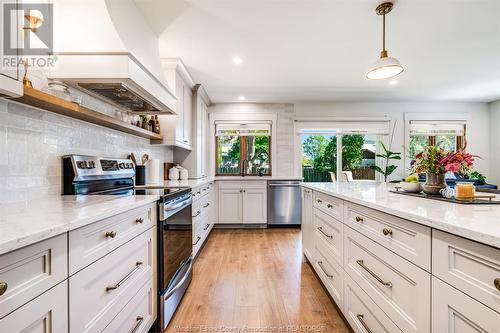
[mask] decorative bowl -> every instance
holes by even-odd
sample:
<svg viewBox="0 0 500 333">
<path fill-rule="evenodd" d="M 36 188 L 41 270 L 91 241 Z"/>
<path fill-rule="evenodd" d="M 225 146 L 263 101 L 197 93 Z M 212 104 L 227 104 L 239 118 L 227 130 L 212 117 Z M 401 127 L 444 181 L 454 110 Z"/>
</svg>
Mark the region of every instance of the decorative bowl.
<svg viewBox="0 0 500 333">
<path fill-rule="evenodd" d="M 400 184 L 401 188 L 406 192 L 413 193 L 418 193 L 422 191 L 422 186 L 420 183 L 416 182 L 407 182 L 404 181 L 400 182 Z"/>
</svg>

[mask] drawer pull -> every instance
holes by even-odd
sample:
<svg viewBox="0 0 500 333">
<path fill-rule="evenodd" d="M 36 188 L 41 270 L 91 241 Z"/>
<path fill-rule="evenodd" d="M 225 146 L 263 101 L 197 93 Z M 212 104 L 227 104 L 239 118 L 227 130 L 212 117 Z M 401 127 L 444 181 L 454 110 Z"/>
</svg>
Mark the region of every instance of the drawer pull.
<svg viewBox="0 0 500 333">
<path fill-rule="evenodd" d="M 144 317 L 140 316 L 139 315 L 136 319 L 136 323 L 134 327 L 131 332 L 132 333 L 133 333 L 137 332 L 141 325 L 144 319 Z"/>
<path fill-rule="evenodd" d="M 357 314 L 356 316 L 359 321 L 363 327 L 366 331 L 368 333 L 372 333 L 372 332 L 364 321 L 364 315 L 362 314 Z"/>
<path fill-rule="evenodd" d="M 329 274 L 326 270 L 323 265 L 323 262 L 321 261 L 319 261 L 317 262 L 319 267 L 321 268 L 325 275 L 329 278 L 333 278 L 333 275 Z"/>
<path fill-rule="evenodd" d="M 206 225 L 203 229 L 203 230 L 207 230 L 210 226 L 210 224 L 206 224 Z"/>
<path fill-rule="evenodd" d="M 356 222 L 363 222 L 364 221 L 362 217 L 360 216 L 356 216 L 355 218 Z"/>
<path fill-rule="evenodd" d="M 202 238 L 199 236 L 197 236 L 197 240 L 196 240 L 194 244 L 193 242 L 193 246 L 196 246 L 200 240 Z"/>
<path fill-rule="evenodd" d="M 327 208 L 332 208 L 335 207 L 331 204 L 327 204 Z"/>
<path fill-rule="evenodd" d="M 383 229 L 383 234 L 386 236 L 390 235 L 391 237 L 393 234 L 393 233 L 392 229 L 384 228 Z"/>
<path fill-rule="evenodd" d="M 134 221 L 138 224 L 142 224 L 144 221 L 144 219 L 143 218 L 139 218 Z"/>
<path fill-rule="evenodd" d="M 0 296 L 1 296 L 6 292 L 8 288 L 8 284 L 5 282 L 0 282 Z"/>
<path fill-rule="evenodd" d="M 497 290 L 500 291 L 500 278 L 495 278 L 494 280 L 494 284 Z M 1 294 L 1 288 L 0 290 L 0 296 Z"/>
<path fill-rule="evenodd" d="M 207 208 L 210 204 L 211 203 L 207 203 L 207 204 L 203 206 L 203 208 Z"/>
<path fill-rule="evenodd" d="M 357 265 L 359 265 L 372 276 L 380 283 L 385 286 L 392 288 L 392 283 L 389 281 L 384 281 L 377 275 L 365 265 L 364 266 L 364 261 L 361 259 L 355 261 L 359 264 Z"/>
<path fill-rule="evenodd" d="M 136 262 L 136 267 L 131 271 L 123 278 L 117 283 L 113 286 L 110 286 L 106 287 L 106 292 L 117 289 L 119 287 L 136 272 L 140 267 L 143 263 L 144 262 Z"/>
<path fill-rule="evenodd" d="M 328 235 L 328 234 L 324 232 L 322 227 L 318 227 L 317 229 L 325 236 L 331 239 L 333 239 L 333 235 Z"/>
<path fill-rule="evenodd" d="M 117 233 L 114 231 L 109 231 L 105 233 L 105 237 L 108 238 L 112 238 L 116 237 Z"/>
<path fill-rule="evenodd" d="M 193 218 L 198 216 L 202 213 L 200 211 L 196 211 L 198 212 L 193 216 L 192 215 Z"/>
<path fill-rule="evenodd" d="M 317 203 L 322 203 L 323 201 L 321 199 L 317 199 Z"/>
</svg>

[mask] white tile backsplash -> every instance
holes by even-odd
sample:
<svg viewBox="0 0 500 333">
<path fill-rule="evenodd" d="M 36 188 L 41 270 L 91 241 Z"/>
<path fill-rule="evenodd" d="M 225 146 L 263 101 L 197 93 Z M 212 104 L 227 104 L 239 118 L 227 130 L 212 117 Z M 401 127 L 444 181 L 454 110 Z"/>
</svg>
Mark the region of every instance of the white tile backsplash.
<svg viewBox="0 0 500 333">
<path fill-rule="evenodd" d="M 61 156 L 68 154 L 82 154 L 121 158 L 125 157 L 133 151 L 138 157 L 147 152 L 151 158 L 158 159 L 163 162 L 172 161 L 172 149 L 168 147 L 151 145 L 149 140 L 46 111 L 29 107 L 0 98 L 0 204 L 20 201 L 48 194 L 60 194 L 62 186 Z M 96 101 L 94 107 L 104 106 L 101 102 Z M 109 108 L 106 113 L 113 115 Z"/>
</svg>

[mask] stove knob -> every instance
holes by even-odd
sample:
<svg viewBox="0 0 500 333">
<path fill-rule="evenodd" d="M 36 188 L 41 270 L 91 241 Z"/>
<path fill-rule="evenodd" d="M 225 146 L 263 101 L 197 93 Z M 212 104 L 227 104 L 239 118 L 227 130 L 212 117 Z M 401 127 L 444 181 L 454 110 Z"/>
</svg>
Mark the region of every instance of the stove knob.
<svg viewBox="0 0 500 333">
<path fill-rule="evenodd" d="M 89 163 L 89 167 L 87 168 L 91 169 L 94 169 L 95 167 L 95 163 L 96 162 L 92 161 L 87 162 Z"/>
<path fill-rule="evenodd" d="M 118 165 L 120 169 L 125 169 L 126 168 L 126 164 L 124 163 L 119 163 L 119 165 Z"/>
<path fill-rule="evenodd" d="M 133 169 L 134 166 L 133 163 L 128 163 L 128 169 Z"/>
<path fill-rule="evenodd" d="M 77 163 L 77 167 L 81 169 L 85 169 L 86 167 L 86 162 L 84 161 L 78 161 Z"/>
</svg>

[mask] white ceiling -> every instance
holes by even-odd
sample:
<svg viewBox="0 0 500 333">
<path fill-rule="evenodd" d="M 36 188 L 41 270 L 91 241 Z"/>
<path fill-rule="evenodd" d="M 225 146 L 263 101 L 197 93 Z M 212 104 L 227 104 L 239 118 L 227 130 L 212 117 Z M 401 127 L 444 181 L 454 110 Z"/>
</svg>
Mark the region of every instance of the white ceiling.
<svg viewBox="0 0 500 333">
<path fill-rule="evenodd" d="M 134 0 L 160 39 L 160 53 L 162 57 L 179 57 L 183 59 L 195 81 L 203 84 L 214 102 L 235 102 L 243 94 L 248 102 L 358 101 L 391 100 L 408 100 L 489 101 L 500 99 L 500 0 L 397 0 L 393 10 L 387 17 L 387 47 L 390 55 L 399 59 L 405 68 L 405 72 L 397 77 L 398 85 L 388 85 L 389 80 L 373 81 L 365 78 L 366 71 L 379 54 L 381 46 L 381 19 L 373 10 L 380 1 L 366 0 Z M 242 65 L 236 66 L 231 61 L 235 55 L 243 59 Z"/>
</svg>

